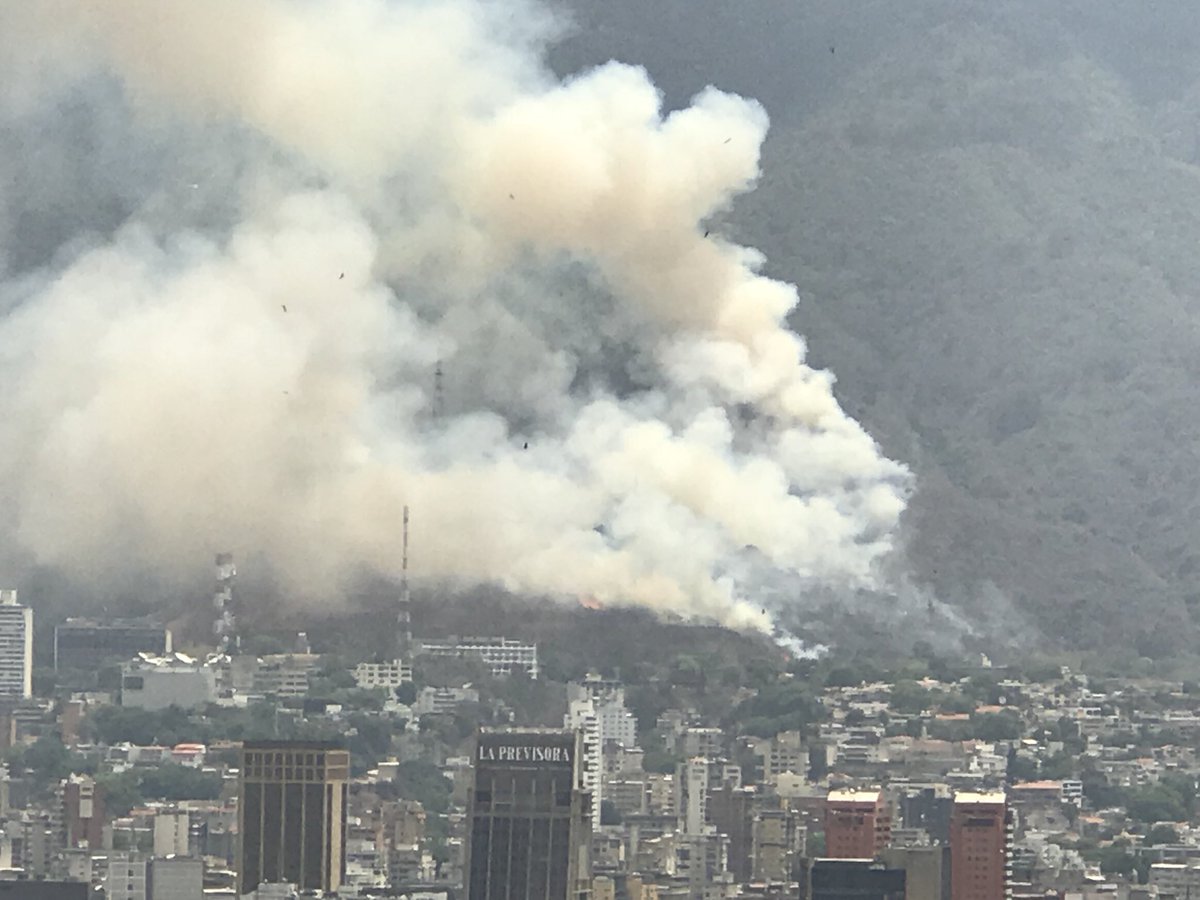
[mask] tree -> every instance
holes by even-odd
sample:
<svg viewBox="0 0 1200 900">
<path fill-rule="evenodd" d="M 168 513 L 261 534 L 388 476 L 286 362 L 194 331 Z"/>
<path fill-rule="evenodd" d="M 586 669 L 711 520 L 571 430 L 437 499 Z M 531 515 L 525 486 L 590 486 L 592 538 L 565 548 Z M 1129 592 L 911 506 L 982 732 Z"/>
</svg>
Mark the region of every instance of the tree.
<svg viewBox="0 0 1200 900">
<path fill-rule="evenodd" d="M 1131 818 L 1145 823 L 1167 821 L 1176 822 L 1185 820 L 1188 815 L 1187 808 L 1182 797 L 1167 784 L 1160 783 L 1134 789 L 1126 799 L 1126 809 Z"/>
<path fill-rule="evenodd" d="M 138 771 L 138 786 L 141 794 L 148 798 L 171 800 L 213 800 L 220 796 L 223 784 L 222 776 L 215 772 L 208 772 L 174 763 L 166 763 L 158 767 Z"/>
<path fill-rule="evenodd" d="M 58 781 L 70 774 L 70 753 L 57 736 L 41 736 L 24 751 L 21 761 L 24 769 L 32 774 L 37 782 L 45 784 Z"/>
<path fill-rule="evenodd" d="M 1153 826 L 1144 839 L 1143 844 L 1147 846 L 1155 846 L 1163 844 L 1171 845 L 1180 843 L 1180 835 L 1174 827 L 1164 824 Z"/>
<path fill-rule="evenodd" d="M 399 797 L 418 801 L 427 812 L 442 814 L 448 809 L 452 788 L 450 783 L 437 766 L 425 760 L 416 759 L 399 762 L 396 778 L 393 783 Z"/>
<path fill-rule="evenodd" d="M 927 709 L 930 699 L 930 692 L 925 688 L 911 680 L 898 681 L 892 686 L 889 703 L 890 707 L 898 712 L 909 714 L 918 714 Z"/>
<path fill-rule="evenodd" d="M 980 739 L 990 741 L 1019 739 L 1021 732 L 1021 724 L 1019 715 L 1009 712 L 994 714 L 983 714 L 973 716 L 973 721 L 975 736 Z"/>
<path fill-rule="evenodd" d="M 139 779 L 137 774 L 131 770 L 120 773 L 108 772 L 96 775 L 96 784 L 103 789 L 106 813 L 114 818 L 127 815 L 132 808 L 142 802 L 143 796 L 139 786 Z"/>
</svg>

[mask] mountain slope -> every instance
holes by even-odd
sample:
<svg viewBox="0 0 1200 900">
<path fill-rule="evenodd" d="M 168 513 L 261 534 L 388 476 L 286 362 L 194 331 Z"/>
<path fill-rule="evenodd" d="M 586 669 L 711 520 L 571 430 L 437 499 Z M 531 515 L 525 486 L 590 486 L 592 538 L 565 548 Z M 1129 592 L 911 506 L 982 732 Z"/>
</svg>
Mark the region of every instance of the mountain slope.
<svg viewBox="0 0 1200 900">
<path fill-rule="evenodd" d="M 781 34 L 804 32 L 810 57 L 815 34 L 843 29 L 857 38 L 830 56 L 846 69 L 824 78 L 810 96 L 790 104 L 780 85 L 817 64 L 792 60 L 785 45 L 762 37 L 770 18 L 706 35 L 715 52 L 713 81 L 728 73 L 737 89 L 776 98 L 760 188 L 738 205 L 727 227 L 737 239 L 766 251 L 769 271 L 799 285 L 803 298 L 793 324 L 810 339 L 812 359 L 838 374 L 840 399 L 896 457 L 913 465 L 919 484 L 908 518 L 907 562 L 916 578 L 951 603 L 986 605 L 982 588 L 993 586 L 1057 643 L 1092 647 L 1117 642 L 1147 656 L 1187 649 L 1200 613 L 1200 472 L 1196 450 L 1200 427 L 1193 386 L 1200 375 L 1200 168 L 1195 166 L 1200 105 L 1190 53 L 1198 27 L 1182 18 L 1138 25 L 1134 10 L 1072 17 L 1016 2 L 996 5 L 930 3 L 905 7 L 900 22 L 873 21 L 859 9 L 857 27 L 825 6 L 800 14 Z M 671 42 L 646 12 L 610 11 L 609 27 L 572 40 L 577 64 L 608 38 L 623 58 L 619 13 L 629 17 L 629 47 L 664 69 L 670 97 L 701 61 L 679 62 L 706 21 L 695 7 L 678 41 Z M 761 41 L 755 54 L 738 41 Z M 765 7 L 788 20 L 778 3 Z"/>
</svg>

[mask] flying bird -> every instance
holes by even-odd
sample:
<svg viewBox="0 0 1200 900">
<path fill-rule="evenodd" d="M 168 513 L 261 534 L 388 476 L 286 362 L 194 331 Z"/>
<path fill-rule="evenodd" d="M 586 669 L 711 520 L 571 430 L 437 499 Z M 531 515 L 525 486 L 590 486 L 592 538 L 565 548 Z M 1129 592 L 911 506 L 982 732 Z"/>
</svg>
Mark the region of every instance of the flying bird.
<svg viewBox="0 0 1200 900">
<path fill-rule="evenodd" d="M 527 450 L 529 447 L 529 445 L 527 441 L 525 443 L 524 441 L 523 449 Z"/>
<path fill-rule="evenodd" d="M 340 280 L 344 279 L 345 275 L 345 274 L 343 271 L 339 276 L 339 280 Z"/>
<path fill-rule="evenodd" d="M 708 230 L 707 229 L 704 233 L 704 237 L 706 238 L 709 237 L 710 231 Z"/>
<path fill-rule="evenodd" d="M 726 144 L 730 143 L 732 139 L 733 138 L 729 137 L 725 139 L 723 143 Z"/>
<path fill-rule="evenodd" d="M 281 304 L 282 311 L 287 314 L 287 308 L 286 304 Z"/>
<path fill-rule="evenodd" d="M 835 54 L 835 48 L 834 46 L 830 46 L 830 52 L 831 54 Z"/>
</svg>

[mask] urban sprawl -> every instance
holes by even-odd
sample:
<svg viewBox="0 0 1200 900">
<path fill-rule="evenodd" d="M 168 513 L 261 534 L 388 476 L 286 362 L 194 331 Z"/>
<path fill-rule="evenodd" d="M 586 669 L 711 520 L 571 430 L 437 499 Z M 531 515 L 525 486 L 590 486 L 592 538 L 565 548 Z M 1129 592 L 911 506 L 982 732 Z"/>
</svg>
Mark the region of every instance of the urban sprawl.
<svg viewBox="0 0 1200 900">
<path fill-rule="evenodd" d="M 320 896 L 498 900 L 724 900 L 728 898 L 908 898 L 912 900 L 1001 900 L 1005 898 L 1186 898 L 1200 895 L 1200 685 L 1145 677 L 1088 677 L 1061 665 L 995 666 L 984 657 L 950 663 L 930 653 L 887 672 L 840 664 L 835 651 L 818 660 L 786 658 L 743 673 L 702 657 L 674 656 L 643 672 L 587 672 L 560 683 L 543 673 L 546 647 L 514 636 L 412 638 L 404 612 L 394 660 L 313 653 L 303 632 L 275 653 L 243 653 L 227 609 L 220 647 L 202 656 L 176 652 L 168 628 L 149 621 L 70 619 L 54 627 L 52 671 L 33 668 L 33 612 L 5 590 L 0 595 L 0 897 L 129 900 Z"/>
</svg>

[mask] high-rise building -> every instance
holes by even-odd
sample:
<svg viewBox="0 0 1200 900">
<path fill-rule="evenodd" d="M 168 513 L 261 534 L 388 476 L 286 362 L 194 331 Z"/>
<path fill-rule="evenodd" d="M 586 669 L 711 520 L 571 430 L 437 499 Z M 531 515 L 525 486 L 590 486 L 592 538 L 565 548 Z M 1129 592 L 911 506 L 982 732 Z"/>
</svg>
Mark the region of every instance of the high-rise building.
<svg viewBox="0 0 1200 900">
<path fill-rule="evenodd" d="M 701 757 L 693 757 L 676 765 L 676 797 L 678 806 L 679 828 L 684 834 L 701 834 L 709 823 L 708 805 L 709 783 L 709 760 Z"/>
<path fill-rule="evenodd" d="M 582 738 L 581 750 L 579 760 L 583 789 L 589 793 L 591 798 L 592 824 L 593 829 L 600 828 L 603 797 L 602 762 L 602 735 L 600 721 L 591 698 L 569 700 L 567 713 L 564 717 L 564 727 L 578 731 Z"/>
<path fill-rule="evenodd" d="M 17 590 L 0 590 L 0 696 L 27 699 L 32 695 L 32 638 L 33 634 L 32 609 L 17 604 Z"/>
<path fill-rule="evenodd" d="M 874 859 L 888 844 L 890 839 L 891 821 L 890 811 L 881 791 L 833 790 L 827 797 L 825 809 L 825 827 L 826 857 L 837 859 Z"/>
<path fill-rule="evenodd" d="M 601 745 L 605 745 L 614 742 L 631 749 L 637 746 L 637 718 L 627 709 L 623 684 L 616 680 L 603 678 L 594 674 L 590 674 L 581 681 L 568 683 L 568 702 L 590 700 L 599 724 Z"/>
<path fill-rule="evenodd" d="M 955 795 L 950 824 L 951 871 L 951 900 L 1005 900 L 1008 877 L 1008 819 L 1006 798 L 1002 792 L 978 793 L 963 792 Z"/>
<path fill-rule="evenodd" d="M 268 741 L 246 742 L 242 747 L 239 781 L 239 830 L 241 839 L 238 863 L 239 892 L 245 894 L 255 890 L 260 883 L 292 883 L 302 890 L 337 891 L 345 874 L 345 833 L 349 752 L 332 742 Z"/>
<path fill-rule="evenodd" d="M 591 879 L 590 852 L 591 823 L 590 796 L 583 790 L 581 764 L 582 736 L 571 730 L 518 729 L 481 731 L 475 753 L 475 783 L 471 794 L 466 876 L 467 900 L 581 900 L 589 895 Z"/>
<path fill-rule="evenodd" d="M 121 663 L 131 659 L 143 652 L 159 656 L 170 654 L 172 647 L 171 633 L 161 625 L 137 621 L 118 621 L 103 623 L 89 620 L 72 618 L 55 627 L 54 658 L 56 671 L 69 670 L 95 671 L 107 663 Z"/>
<path fill-rule="evenodd" d="M 95 852 L 103 847 L 103 829 L 105 822 L 104 788 L 96 783 L 90 776 L 73 774 L 60 783 L 59 788 L 62 806 L 63 846 L 67 848 L 86 848 Z"/>
<path fill-rule="evenodd" d="M 723 785 L 710 791 L 708 811 L 711 822 L 719 833 L 727 835 L 729 839 L 728 866 L 737 882 L 747 882 L 751 880 L 753 871 L 753 820 L 758 794 L 754 787 L 736 787 L 729 785 Z"/>
</svg>

